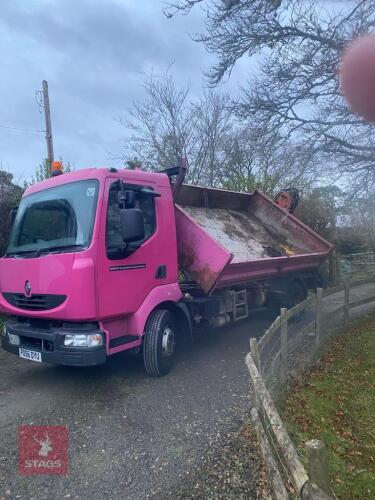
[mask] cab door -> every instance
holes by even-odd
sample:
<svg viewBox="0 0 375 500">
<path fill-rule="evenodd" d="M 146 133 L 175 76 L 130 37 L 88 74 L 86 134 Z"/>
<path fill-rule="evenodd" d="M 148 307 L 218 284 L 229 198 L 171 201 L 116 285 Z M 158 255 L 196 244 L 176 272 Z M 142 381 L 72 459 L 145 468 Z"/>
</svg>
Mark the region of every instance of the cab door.
<svg viewBox="0 0 375 500">
<path fill-rule="evenodd" d="M 167 275 L 167 263 L 163 259 L 163 243 L 161 239 L 163 232 L 163 224 L 158 214 L 162 210 L 164 193 L 160 192 L 160 197 L 156 197 L 142 194 L 139 188 L 143 186 L 149 191 L 156 189 L 152 183 L 142 184 L 133 183 L 133 184 L 126 183 L 126 189 L 132 189 L 132 184 L 136 193 L 136 207 L 142 209 L 146 234 L 142 240 L 127 245 L 122 239 L 120 216 L 119 194 L 121 190 L 120 179 L 107 179 L 105 190 L 106 201 L 103 205 L 103 209 L 98 254 L 98 294 L 100 317 L 102 319 L 121 317 L 135 312 L 155 286 L 168 282 Z"/>
</svg>

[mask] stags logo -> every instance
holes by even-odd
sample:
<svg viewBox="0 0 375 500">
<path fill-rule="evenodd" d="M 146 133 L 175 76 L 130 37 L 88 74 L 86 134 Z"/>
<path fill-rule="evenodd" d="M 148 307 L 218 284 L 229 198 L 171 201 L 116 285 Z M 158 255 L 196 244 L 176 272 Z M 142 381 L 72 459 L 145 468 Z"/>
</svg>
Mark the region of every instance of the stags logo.
<svg viewBox="0 0 375 500">
<path fill-rule="evenodd" d="M 49 453 L 53 451 L 53 449 L 51 446 L 51 442 L 49 438 L 48 433 L 43 441 L 36 438 L 36 436 L 34 436 L 34 440 L 40 445 L 39 456 L 46 457 L 47 457 Z"/>
<path fill-rule="evenodd" d="M 20 474 L 27 475 L 32 475 L 41 474 L 66 475 L 67 471 L 67 456 L 68 432 L 66 426 L 39 426 L 23 425 L 19 427 L 19 468 Z"/>
</svg>

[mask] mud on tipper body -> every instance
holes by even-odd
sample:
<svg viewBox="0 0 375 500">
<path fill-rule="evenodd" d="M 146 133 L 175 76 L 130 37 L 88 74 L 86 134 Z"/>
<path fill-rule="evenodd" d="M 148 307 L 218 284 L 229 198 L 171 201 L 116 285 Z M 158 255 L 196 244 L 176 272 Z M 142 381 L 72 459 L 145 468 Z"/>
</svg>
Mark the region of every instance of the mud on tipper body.
<svg viewBox="0 0 375 500">
<path fill-rule="evenodd" d="M 241 193 L 182 185 L 186 164 L 182 162 L 179 167 L 155 173 L 138 170 L 88 169 L 56 176 L 27 188 L 17 211 L 12 214 L 13 226 L 7 253 L 0 261 L 0 311 L 9 316 L 1 336 L 4 349 L 28 360 L 78 366 L 88 366 L 105 362 L 107 357 L 125 350 L 142 351 L 146 372 L 151 375 L 163 375 L 171 369 L 176 349 L 191 338 L 192 331 L 212 326 L 219 326 L 248 317 L 255 308 L 289 306 L 305 298 L 308 289 L 321 285 L 317 269 L 332 247 L 292 215 L 259 192 Z"/>
</svg>

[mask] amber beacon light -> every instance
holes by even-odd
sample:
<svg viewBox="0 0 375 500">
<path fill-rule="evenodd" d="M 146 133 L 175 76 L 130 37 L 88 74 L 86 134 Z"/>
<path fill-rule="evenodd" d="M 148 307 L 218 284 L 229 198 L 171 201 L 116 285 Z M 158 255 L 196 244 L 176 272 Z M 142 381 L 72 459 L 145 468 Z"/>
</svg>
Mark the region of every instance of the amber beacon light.
<svg viewBox="0 0 375 500">
<path fill-rule="evenodd" d="M 51 164 L 51 176 L 53 177 L 59 175 L 61 175 L 63 172 L 63 166 L 61 161 L 53 161 Z"/>
</svg>

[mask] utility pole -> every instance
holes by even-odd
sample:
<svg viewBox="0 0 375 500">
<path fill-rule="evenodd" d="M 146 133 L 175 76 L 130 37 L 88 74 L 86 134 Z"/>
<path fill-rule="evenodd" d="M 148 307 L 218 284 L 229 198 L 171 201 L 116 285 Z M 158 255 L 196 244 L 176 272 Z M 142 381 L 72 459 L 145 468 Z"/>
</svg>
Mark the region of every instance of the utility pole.
<svg viewBox="0 0 375 500">
<path fill-rule="evenodd" d="M 43 104 L 45 116 L 46 136 L 45 136 L 47 144 L 48 160 L 50 166 L 54 160 L 53 145 L 52 135 L 51 120 L 48 89 L 48 84 L 46 80 L 43 80 L 42 83 L 43 100 Z"/>
</svg>

